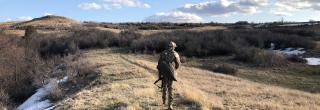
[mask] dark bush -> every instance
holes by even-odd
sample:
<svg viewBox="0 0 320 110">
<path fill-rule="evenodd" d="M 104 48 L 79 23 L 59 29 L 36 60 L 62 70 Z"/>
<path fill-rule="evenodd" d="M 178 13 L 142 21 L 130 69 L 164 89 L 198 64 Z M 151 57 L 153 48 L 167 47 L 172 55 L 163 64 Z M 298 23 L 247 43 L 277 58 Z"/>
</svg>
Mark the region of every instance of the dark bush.
<svg viewBox="0 0 320 110">
<path fill-rule="evenodd" d="M 223 64 L 219 65 L 213 68 L 212 71 L 226 74 L 231 75 L 237 75 L 235 74 L 239 71 L 238 70 L 230 65 L 226 64 Z"/>
<path fill-rule="evenodd" d="M 293 56 L 289 56 L 287 59 L 292 62 L 299 63 L 306 63 L 307 61 L 307 60 L 301 57 L 295 55 Z"/>
<path fill-rule="evenodd" d="M 281 66 L 287 63 L 286 57 L 278 53 L 276 53 L 272 51 L 267 51 L 259 49 L 252 47 L 248 47 L 250 48 L 242 48 L 238 49 L 235 53 L 235 57 L 234 58 L 235 60 L 244 62 L 254 64 L 252 65 L 265 67 L 274 66 Z"/>
<path fill-rule="evenodd" d="M 32 48 L 28 48 L 27 44 L 23 44 L 26 42 L 20 42 L 15 38 L 11 36 L 4 36 L 0 35 L 0 58 L 1 56 L 0 63 L 1 70 L 0 73 L 0 82 L 1 80 L 0 87 L 0 105 L 7 106 L 7 108 L 13 107 L 17 104 L 21 103 L 27 99 L 31 95 L 35 92 L 37 86 L 39 86 L 36 81 L 43 81 L 43 79 L 49 69 L 47 69 L 51 63 L 46 62 L 39 58 L 38 52 Z"/>
<path fill-rule="evenodd" d="M 76 47 L 80 49 L 96 48 L 117 47 L 122 47 L 129 48 L 131 52 L 150 53 L 159 52 L 163 51 L 166 47 L 168 42 L 171 41 L 177 42 L 178 47 L 175 49 L 184 55 L 190 57 L 202 57 L 220 55 L 231 55 L 235 53 L 240 47 L 254 47 L 263 49 L 270 47 L 270 43 L 274 43 L 276 48 L 296 47 L 309 49 L 315 47 L 315 43 L 309 39 L 302 38 L 296 35 L 280 34 L 261 29 L 257 30 L 252 29 L 248 30 L 237 29 L 235 30 L 222 30 L 200 31 L 179 30 L 170 32 L 159 32 L 154 34 L 143 36 L 133 30 L 129 30 L 123 31 L 118 34 L 108 31 L 91 28 L 88 29 L 84 28 L 85 29 L 75 30 L 73 35 L 61 38 L 57 38 L 53 37 L 54 40 L 48 40 L 44 39 L 39 47 L 41 47 L 40 52 L 42 56 L 56 55 L 60 55 L 62 56 L 67 53 L 71 50 L 76 50 Z"/>
<path fill-rule="evenodd" d="M 32 26 L 28 26 L 25 30 L 25 37 L 24 35 L 25 38 L 30 37 L 37 32 L 35 28 Z"/>
<path fill-rule="evenodd" d="M 201 57 L 219 55 L 230 55 L 232 54 L 241 47 L 270 48 L 270 43 L 274 43 L 276 46 L 276 48 L 296 47 L 300 47 L 308 49 L 314 48 L 315 44 L 313 41 L 299 37 L 295 35 L 277 34 L 271 32 L 266 30 L 227 30 L 205 31 L 198 32 L 190 31 L 185 31 L 181 30 L 183 31 L 163 32 L 159 33 L 150 35 L 136 39 L 132 42 L 130 47 L 131 51 L 137 52 L 141 52 L 150 51 L 146 53 L 152 53 L 153 51 L 160 52 L 165 49 L 167 42 L 172 41 L 176 42 L 178 46 L 176 50 L 182 53 L 183 55 L 191 57 L 192 56 Z"/>
<path fill-rule="evenodd" d="M 103 31 L 95 29 L 82 29 L 84 30 L 75 31 L 73 36 L 70 38 L 74 40 L 80 49 L 95 48 L 103 48 L 107 47 L 111 45 L 113 45 L 118 46 L 115 44 L 119 42 L 115 39 L 116 37 L 115 33 L 114 33 L 107 31 Z"/>
<path fill-rule="evenodd" d="M 273 32 L 285 34 L 290 34 L 302 36 L 309 36 L 311 37 L 316 35 L 316 31 L 315 31 L 311 29 L 305 28 L 299 29 L 295 29 L 291 27 L 292 28 L 279 28 L 269 29 Z"/>
<path fill-rule="evenodd" d="M 41 56 L 44 58 L 51 57 L 53 55 L 60 55 L 61 57 L 66 56 L 69 54 L 73 54 L 78 51 L 78 46 L 76 44 L 74 40 L 67 38 L 63 37 L 61 38 L 46 38 L 41 40 L 40 43 L 39 51 Z"/>
</svg>

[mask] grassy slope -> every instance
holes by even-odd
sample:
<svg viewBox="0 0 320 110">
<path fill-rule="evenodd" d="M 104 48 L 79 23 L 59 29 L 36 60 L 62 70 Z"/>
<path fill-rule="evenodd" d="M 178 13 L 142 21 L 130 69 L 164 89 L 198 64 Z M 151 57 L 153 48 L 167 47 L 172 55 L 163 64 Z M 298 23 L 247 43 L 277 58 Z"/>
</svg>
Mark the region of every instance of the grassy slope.
<svg viewBox="0 0 320 110">
<path fill-rule="evenodd" d="M 231 76 L 228 76 L 190 67 L 183 67 L 178 71 L 179 75 L 179 82 L 175 83 L 175 99 L 174 107 L 180 109 L 190 108 L 207 109 L 293 109 L 307 109 L 314 110 L 319 109 L 320 101 L 320 95 L 289 89 L 257 83 Z M 158 88 L 152 84 L 156 77 L 155 65 L 156 57 L 148 55 L 142 55 L 122 54 L 116 53 L 110 50 L 92 50 L 85 53 L 84 52 L 83 59 L 99 65 L 103 75 L 98 79 L 101 83 L 99 85 L 83 90 L 77 94 L 72 99 L 65 102 L 56 109 L 115 109 L 119 108 L 132 109 L 152 109 L 150 108 L 160 109 L 165 107 L 161 103 L 161 95 Z"/>
<path fill-rule="evenodd" d="M 60 25 L 68 26 L 80 24 L 80 22 L 75 20 L 70 19 L 65 17 L 57 16 L 42 16 L 44 17 L 37 18 L 33 20 L 28 21 L 20 23 L 19 25 L 22 26 L 43 26 Z"/>
</svg>

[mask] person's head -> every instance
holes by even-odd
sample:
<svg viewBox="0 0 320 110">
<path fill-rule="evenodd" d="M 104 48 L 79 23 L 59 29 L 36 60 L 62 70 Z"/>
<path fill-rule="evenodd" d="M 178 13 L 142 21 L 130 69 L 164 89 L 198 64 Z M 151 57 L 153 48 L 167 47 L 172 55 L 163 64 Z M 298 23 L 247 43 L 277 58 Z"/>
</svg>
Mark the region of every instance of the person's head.
<svg viewBox="0 0 320 110">
<path fill-rule="evenodd" d="M 173 50 L 177 47 L 176 43 L 172 41 L 170 41 L 168 47 L 168 49 Z"/>
</svg>

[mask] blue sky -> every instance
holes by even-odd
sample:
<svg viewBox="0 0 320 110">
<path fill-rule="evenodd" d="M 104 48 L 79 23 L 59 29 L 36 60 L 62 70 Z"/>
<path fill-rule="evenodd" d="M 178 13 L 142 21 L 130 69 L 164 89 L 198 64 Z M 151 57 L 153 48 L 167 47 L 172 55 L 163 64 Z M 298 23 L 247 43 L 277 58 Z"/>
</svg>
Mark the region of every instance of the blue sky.
<svg viewBox="0 0 320 110">
<path fill-rule="evenodd" d="M 0 22 L 15 20 L 26 20 L 50 14 L 69 17 L 77 20 L 86 21 L 113 22 L 139 22 L 143 21 L 158 22 L 211 22 L 209 21 L 218 22 L 234 22 L 239 21 L 262 22 L 279 21 L 282 17 L 286 21 L 299 21 L 320 20 L 320 0 L 0 0 Z"/>
</svg>

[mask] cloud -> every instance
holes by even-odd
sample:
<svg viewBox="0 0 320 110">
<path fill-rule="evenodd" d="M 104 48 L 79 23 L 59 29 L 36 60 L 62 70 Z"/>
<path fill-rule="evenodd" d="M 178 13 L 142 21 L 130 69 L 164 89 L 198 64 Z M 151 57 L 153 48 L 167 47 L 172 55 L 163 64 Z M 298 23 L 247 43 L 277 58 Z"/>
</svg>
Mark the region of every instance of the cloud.
<svg viewBox="0 0 320 110">
<path fill-rule="evenodd" d="M 284 16 L 288 16 L 292 15 L 292 13 L 299 10 L 310 9 L 316 10 L 320 11 L 320 1 L 318 0 L 287 0 L 278 0 L 274 3 L 274 7 L 271 9 L 271 13 L 272 13 L 276 15 Z"/>
<path fill-rule="evenodd" d="M 151 8 L 151 6 L 149 4 L 140 2 L 141 1 L 135 0 L 102 0 L 102 2 L 98 3 L 83 3 L 78 5 L 79 8 L 86 10 L 98 10 L 103 9 L 107 10 L 116 9 L 120 9 L 124 7 L 139 8 Z"/>
<path fill-rule="evenodd" d="M 28 21 L 33 19 L 33 17 L 27 16 L 20 16 L 22 17 L 18 17 L 17 16 L 16 21 Z"/>
<path fill-rule="evenodd" d="M 127 7 L 140 8 L 151 8 L 151 7 L 149 4 L 145 3 L 141 3 L 140 1 L 134 0 L 104 0 L 103 6 L 108 8 L 105 9 L 114 9 L 114 8 L 118 9 L 123 7 Z"/>
<path fill-rule="evenodd" d="M 256 13 L 261 7 L 268 5 L 268 0 L 235 0 L 231 1 L 227 0 L 218 0 L 214 1 L 209 1 L 201 3 L 195 4 L 187 4 L 183 7 L 178 8 L 175 10 L 187 13 L 191 13 L 203 16 L 209 16 L 226 15 L 239 13 L 250 14 Z"/>
<path fill-rule="evenodd" d="M 277 11 L 279 12 L 275 11 L 274 12 L 270 12 L 273 14 L 277 16 L 292 16 L 292 13 L 285 12 Z"/>
<path fill-rule="evenodd" d="M 202 18 L 194 14 L 180 12 L 178 11 L 172 11 L 174 12 L 170 12 L 164 13 L 165 12 L 155 14 L 155 15 L 150 16 L 145 18 L 145 21 L 150 22 L 174 22 L 183 23 L 188 22 L 186 23 L 195 22 L 201 22 L 203 21 Z"/>
<path fill-rule="evenodd" d="M 81 3 L 83 4 L 79 4 L 78 7 L 85 10 L 98 10 L 102 9 L 102 6 L 96 3 Z"/>
<path fill-rule="evenodd" d="M 9 18 L 4 21 L 8 22 L 6 21 L 11 21 L 13 20 Z"/>
<path fill-rule="evenodd" d="M 47 16 L 52 15 L 54 14 L 48 13 L 47 12 L 43 14 L 45 15 L 43 16 Z"/>
<path fill-rule="evenodd" d="M 268 4 L 269 0 L 240 0 L 238 4 L 242 6 L 265 6 L 269 4 L 269 2 Z"/>
</svg>

